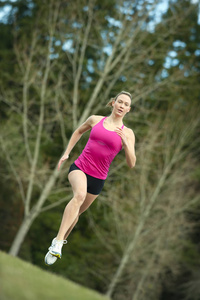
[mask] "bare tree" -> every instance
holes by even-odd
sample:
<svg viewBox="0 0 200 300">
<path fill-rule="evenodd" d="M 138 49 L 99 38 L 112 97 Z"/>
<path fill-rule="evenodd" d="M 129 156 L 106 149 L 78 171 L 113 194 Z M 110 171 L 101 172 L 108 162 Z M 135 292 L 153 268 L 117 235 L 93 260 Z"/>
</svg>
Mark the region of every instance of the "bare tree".
<svg viewBox="0 0 200 300">
<path fill-rule="evenodd" d="M 92 215 L 88 212 L 89 219 L 91 226 L 102 243 L 103 252 L 109 253 L 112 263 L 110 268 L 100 270 L 101 276 L 105 278 L 105 283 L 109 281 L 107 295 L 117 300 L 122 299 L 142 300 L 159 298 L 162 286 L 162 281 L 170 274 L 175 277 L 180 271 L 180 254 L 185 246 L 185 240 L 194 226 L 187 218 L 187 211 L 199 204 L 200 200 L 193 187 L 192 176 L 197 160 L 195 149 L 200 140 L 195 137 L 198 126 L 198 109 L 187 107 L 187 118 L 181 105 L 174 111 L 174 106 L 178 107 L 175 103 L 173 107 L 169 109 L 167 113 L 162 113 L 150 112 L 154 115 L 153 122 L 151 120 L 152 116 L 146 119 L 147 129 L 137 148 L 137 164 L 134 171 L 127 171 L 123 159 L 120 165 L 120 159 L 114 164 L 111 175 L 108 179 L 108 189 L 101 205 L 108 206 L 109 211 L 103 215 L 109 225 L 109 230 L 105 231 L 94 220 Z M 136 118 L 141 119 L 144 113 L 142 108 L 140 113 L 136 112 Z"/>
<path fill-rule="evenodd" d="M 21 245 L 32 223 L 41 211 L 43 205 L 50 193 L 59 174 L 56 167 L 50 176 L 46 185 L 41 190 L 41 194 L 38 200 L 33 202 L 34 186 L 42 184 L 37 177 L 41 170 L 38 165 L 44 124 L 45 120 L 45 106 L 47 102 L 47 97 L 49 93 L 48 87 L 47 87 L 49 78 L 52 71 L 53 64 L 51 61 L 51 50 L 53 43 L 53 38 L 55 34 L 55 28 L 58 20 L 59 10 L 59 2 L 54 6 L 52 0 L 48 5 L 47 23 L 48 33 L 48 43 L 46 44 L 46 48 L 42 49 L 44 56 L 44 60 L 40 68 L 35 67 L 35 61 L 36 57 L 41 50 L 40 44 L 38 47 L 38 37 L 40 33 L 37 27 L 32 32 L 31 46 L 22 44 L 21 47 L 16 40 L 15 47 L 15 51 L 20 71 L 23 76 L 23 88 L 22 92 L 23 106 L 22 122 L 23 126 L 24 146 L 30 169 L 27 182 L 27 191 L 25 191 L 21 178 L 24 174 L 19 174 L 15 167 L 15 163 L 12 160 L 6 147 L 6 143 L 2 136 L 1 140 L 1 144 L 18 184 L 24 206 L 24 218 L 10 250 L 10 254 L 17 255 Z M 32 104 L 30 97 L 30 89 L 34 87 L 37 92 L 39 101 L 38 105 L 39 107 L 37 125 L 30 121 L 30 108 Z M 22 46 L 27 46 L 23 50 Z M 62 137 L 66 139 L 64 133 Z M 34 135 L 34 144 L 32 141 Z M 45 171 L 45 165 L 42 170 Z M 69 198 L 66 196 L 65 200 Z M 9 97 L 8 92 L 6 95 Z M 42 16 L 38 16 L 39 19 Z"/>
<path fill-rule="evenodd" d="M 146 136 L 140 145 L 139 150 L 140 154 L 136 169 L 136 173 L 127 179 L 134 182 L 134 187 L 123 201 L 118 197 L 110 200 L 113 206 L 115 217 L 118 235 L 123 251 L 116 271 L 112 278 L 108 288 L 107 295 L 111 296 L 127 271 L 127 268 L 131 269 L 134 282 L 133 300 L 144 299 L 149 299 L 149 292 L 145 285 L 149 277 L 159 281 L 159 276 L 166 267 L 173 271 L 176 265 L 173 255 L 170 251 L 171 247 L 182 247 L 181 239 L 188 231 L 191 225 L 186 220 L 184 216 L 185 211 L 200 201 L 199 197 L 195 196 L 194 190 L 189 188 L 190 184 L 190 177 L 194 167 L 192 156 L 193 146 L 191 143 L 193 136 L 198 125 L 198 117 L 194 111 L 188 113 L 186 122 L 183 114 L 182 118 L 170 110 L 167 115 L 164 121 L 158 121 L 151 125 Z M 140 280 L 134 273 L 138 274 L 139 270 L 135 265 L 138 265 L 138 260 L 143 261 Z M 147 296 L 140 297 L 141 291 L 146 291 Z M 133 268 L 129 267 L 133 261 Z"/>
</svg>

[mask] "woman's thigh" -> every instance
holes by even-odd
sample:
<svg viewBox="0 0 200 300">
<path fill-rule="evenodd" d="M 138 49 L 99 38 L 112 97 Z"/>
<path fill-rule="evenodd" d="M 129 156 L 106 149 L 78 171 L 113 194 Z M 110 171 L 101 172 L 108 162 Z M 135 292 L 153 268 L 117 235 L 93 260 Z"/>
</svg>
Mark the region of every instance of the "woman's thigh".
<svg viewBox="0 0 200 300">
<path fill-rule="evenodd" d="M 84 195 L 86 198 L 87 190 L 87 178 L 85 174 L 85 173 L 80 170 L 73 170 L 75 171 L 71 171 L 68 175 L 68 177 L 70 184 L 71 184 L 74 196 L 79 195 Z"/>
</svg>

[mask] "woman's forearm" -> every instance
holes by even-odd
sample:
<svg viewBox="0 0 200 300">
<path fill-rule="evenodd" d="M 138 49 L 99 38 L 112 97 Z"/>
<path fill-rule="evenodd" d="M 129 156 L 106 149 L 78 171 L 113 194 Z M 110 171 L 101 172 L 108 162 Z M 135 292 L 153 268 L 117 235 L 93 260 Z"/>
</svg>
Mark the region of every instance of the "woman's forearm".
<svg viewBox="0 0 200 300">
<path fill-rule="evenodd" d="M 68 157 L 70 153 L 74 147 L 81 137 L 83 135 L 79 132 L 78 128 L 77 130 L 75 130 L 70 139 L 67 147 L 64 153 L 64 155 L 68 155 Z"/>
<path fill-rule="evenodd" d="M 133 168 L 134 167 L 136 162 L 136 158 L 135 151 L 133 149 L 129 149 L 131 148 L 127 146 L 129 145 L 125 145 L 124 147 L 126 159 L 127 163 L 130 168 Z"/>
</svg>

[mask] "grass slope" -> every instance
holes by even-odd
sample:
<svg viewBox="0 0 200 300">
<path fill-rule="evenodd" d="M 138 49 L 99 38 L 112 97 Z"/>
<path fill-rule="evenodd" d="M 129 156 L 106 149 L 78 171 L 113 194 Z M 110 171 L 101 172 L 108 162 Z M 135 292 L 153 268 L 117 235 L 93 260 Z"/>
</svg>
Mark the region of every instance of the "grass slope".
<svg viewBox="0 0 200 300">
<path fill-rule="evenodd" d="M 25 262 L 19 258 L 13 257 L 5 253 L 0 251 L 0 300 L 69 300 L 108 300 L 108 298 L 96 292 L 81 286 L 63 278 L 63 277 L 55 275 L 49 272 L 43 270 L 29 263 Z"/>
</svg>

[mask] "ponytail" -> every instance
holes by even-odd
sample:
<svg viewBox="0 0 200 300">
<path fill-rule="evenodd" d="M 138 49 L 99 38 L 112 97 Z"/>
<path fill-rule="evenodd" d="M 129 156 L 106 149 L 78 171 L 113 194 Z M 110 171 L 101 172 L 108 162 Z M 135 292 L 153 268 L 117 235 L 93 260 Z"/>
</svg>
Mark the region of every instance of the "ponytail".
<svg viewBox="0 0 200 300">
<path fill-rule="evenodd" d="M 110 100 L 106 105 L 106 107 L 112 107 L 112 104 L 114 100 L 115 102 L 115 98 L 111 98 Z"/>
</svg>

